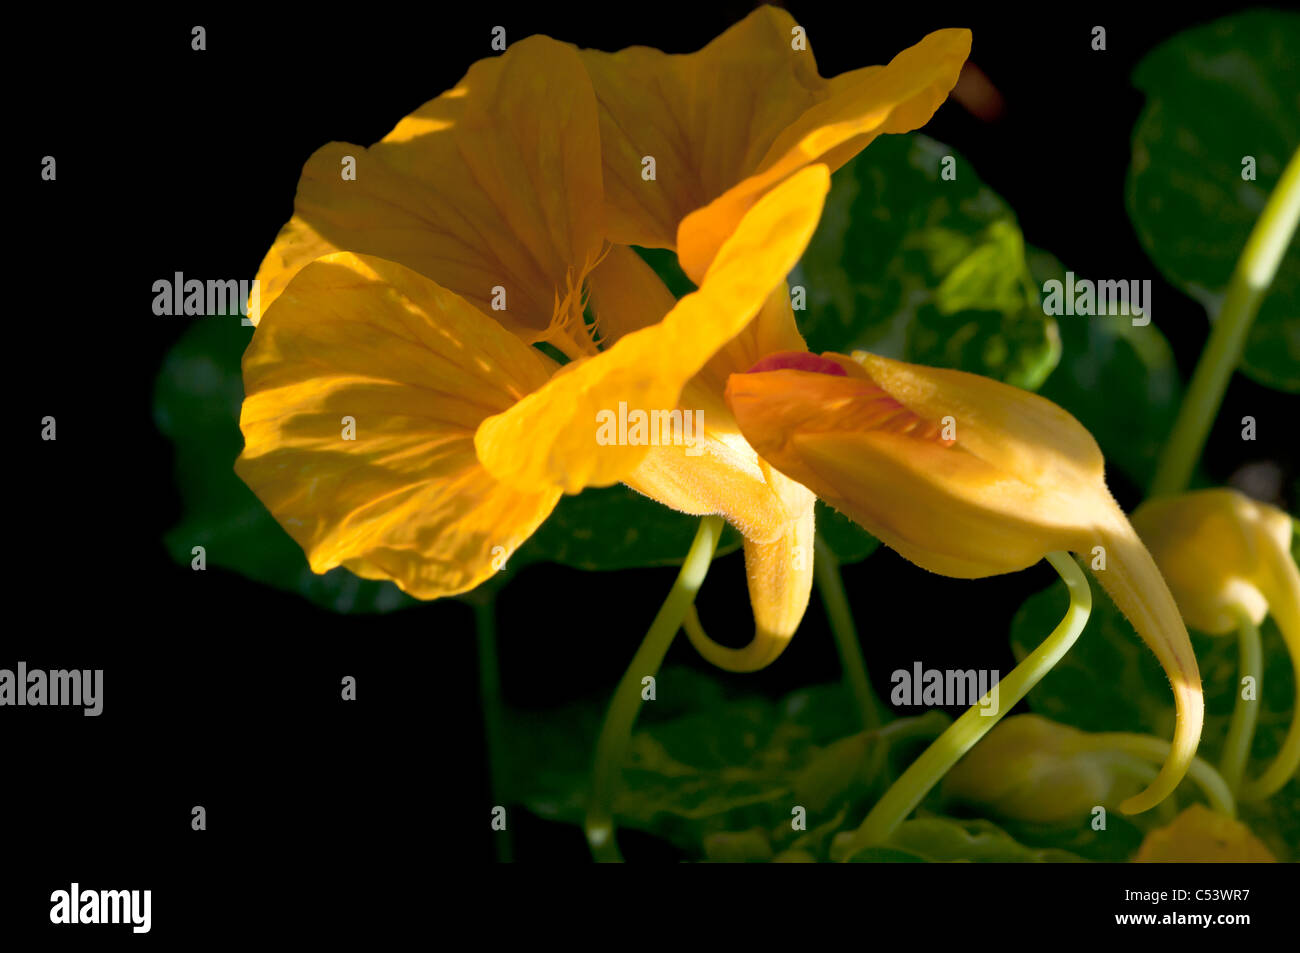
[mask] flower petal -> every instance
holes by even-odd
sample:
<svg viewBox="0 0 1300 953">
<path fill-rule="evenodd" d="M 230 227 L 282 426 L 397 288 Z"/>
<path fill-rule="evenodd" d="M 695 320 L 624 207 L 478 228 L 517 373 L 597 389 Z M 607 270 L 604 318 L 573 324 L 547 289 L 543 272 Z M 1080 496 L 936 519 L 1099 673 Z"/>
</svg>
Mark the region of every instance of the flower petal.
<svg viewBox="0 0 1300 953">
<path fill-rule="evenodd" d="M 812 587 L 815 537 L 815 497 L 810 491 L 771 469 L 764 463 L 762 468 L 772 495 L 780 497 L 787 517 L 782 531 L 776 538 L 761 542 L 748 536 L 744 540 L 745 566 L 751 605 L 755 622 L 755 637 L 742 648 L 726 647 L 712 641 L 695 620 L 685 627 L 688 637 L 701 656 L 716 666 L 732 672 L 754 672 L 767 667 L 782 654 L 797 630 L 806 611 Z"/>
<path fill-rule="evenodd" d="M 598 426 L 611 415 L 665 413 L 677 407 L 684 385 L 730 340 L 748 324 L 798 260 L 818 220 L 829 184 L 829 172 L 822 166 L 813 166 L 790 178 L 753 207 L 723 248 L 697 291 L 681 299 L 660 323 L 625 335 L 604 353 L 565 366 L 551 381 L 506 412 L 484 421 L 475 435 L 479 458 L 496 477 L 522 489 L 556 485 L 573 494 L 586 486 L 606 486 L 625 478 L 645 457 L 649 446 L 602 442 Z"/>
<path fill-rule="evenodd" d="M 370 147 L 330 142 L 306 162 L 295 200 L 294 216 L 281 232 L 258 271 L 263 311 L 269 308 L 295 274 L 312 259 L 337 249 L 378 256 L 406 265 L 457 294 L 529 341 L 539 339 L 552 322 L 557 301 L 578 288 L 603 246 L 602 194 L 597 107 L 590 81 L 574 48 L 538 35 L 514 43 L 504 55 L 476 62 L 457 86 L 402 120 L 382 141 Z M 505 310 L 492 310 L 495 287 L 505 288 Z M 343 179 L 346 156 L 355 159 L 355 179 Z M 576 293 L 566 303 L 580 315 Z"/>
<path fill-rule="evenodd" d="M 922 416 L 870 380 L 795 370 L 732 375 L 726 395 L 743 434 L 761 457 L 859 523 L 896 551 L 929 570 L 964 579 L 1019 570 L 1040 561 L 1046 551 L 1068 548 L 1077 539 L 1070 514 L 1054 514 L 1049 504 L 1055 496 L 1009 475 L 977 455 L 942 441 L 942 414 Z M 1048 526 L 1028 518 L 1047 508 Z"/>
<path fill-rule="evenodd" d="M 600 123 L 607 222 L 610 239 L 616 243 L 669 248 L 675 245 L 678 223 L 689 213 L 726 190 L 751 171 L 784 129 L 827 95 L 810 51 L 791 49 L 792 17 L 785 11 L 764 5 L 693 54 L 672 55 L 642 46 L 613 53 L 585 49 L 580 52 L 600 101 Z M 643 179 L 643 157 L 655 158 L 655 179 Z"/>
<path fill-rule="evenodd" d="M 547 517 L 561 494 L 552 488 L 523 493 L 497 483 L 479 464 L 472 445 L 475 428 L 483 418 L 508 407 L 547 379 L 556 365 L 452 293 L 399 264 L 337 252 L 303 267 L 263 318 L 243 359 L 246 397 L 240 418 L 246 444 L 235 470 L 305 551 L 312 569 L 319 574 L 341 564 L 364 578 L 391 579 L 413 596 L 428 599 L 467 591 L 486 579 Z M 355 437 L 344 434 L 350 418 Z"/>
<path fill-rule="evenodd" d="M 637 46 L 614 53 L 581 50 L 599 100 L 606 212 L 611 241 L 677 250 L 686 273 L 698 284 L 714 254 L 750 205 L 779 181 L 812 161 L 838 168 L 880 133 L 909 131 L 925 123 L 952 88 L 970 47 L 969 30 L 941 30 L 896 57 L 888 66 L 867 67 L 827 80 L 819 75 L 812 52 L 793 43 L 796 24 L 788 12 L 764 5 L 694 54 L 672 55 Z M 645 158 L 655 159 L 655 178 L 645 178 Z"/>
<path fill-rule="evenodd" d="M 758 316 L 710 360 L 700 375 L 700 380 L 721 395 L 731 374 L 748 372 L 761 358 L 776 352 L 807 352 L 807 344 L 798 329 L 791 306 L 789 285 L 783 281 L 769 296 Z"/>
<path fill-rule="evenodd" d="M 828 85 L 827 98 L 810 108 L 776 138 L 755 168 L 704 207 L 685 217 L 678 228 L 676 246 L 682 268 L 691 278 L 703 273 L 722 242 L 754 201 L 783 178 L 812 162 L 823 162 L 834 171 L 882 133 L 900 133 L 916 129 L 927 122 L 951 90 L 970 51 L 971 33 L 964 29 L 944 29 L 930 34 L 914 46 L 900 53 L 884 68 L 859 70 Z"/>
<path fill-rule="evenodd" d="M 603 344 L 607 346 L 632 332 L 658 323 L 676 305 L 676 299 L 650 265 L 628 246 L 614 245 L 588 277 L 589 300 Z"/>
</svg>

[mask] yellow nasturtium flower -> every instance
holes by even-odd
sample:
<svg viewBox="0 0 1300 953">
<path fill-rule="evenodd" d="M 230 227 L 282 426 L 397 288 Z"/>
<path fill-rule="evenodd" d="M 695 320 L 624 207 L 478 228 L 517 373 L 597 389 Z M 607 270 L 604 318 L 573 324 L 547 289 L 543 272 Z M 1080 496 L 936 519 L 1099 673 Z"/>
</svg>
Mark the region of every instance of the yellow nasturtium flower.
<svg viewBox="0 0 1300 953">
<path fill-rule="evenodd" d="M 958 578 L 976 578 L 1024 569 L 1055 550 L 1091 554 L 1098 545 L 1106 551 L 1106 568 L 1095 575 L 1155 654 L 1171 679 L 1177 711 L 1175 735 L 1168 758 L 1150 788 L 1120 805 L 1127 813 L 1150 809 L 1177 787 L 1194 755 L 1203 724 L 1203 699 L 1196 659 L 1178 609 L 1153 560 L 1105 485 L 1102 455 L 1090 434 L 1067 412 L 1044 398 L 976 374 L 917 366 L 857 351 L 852 358 L 834 354 L 770 358 L 752 372 L 730 376 L 726 397 L 745 438 L 772 467 L 811 490 L 921 568 Z"/>
<path fill-rule="evenodd" d="M 1134 513 L 1133 524 L 1154 556 L 1187 624 L 1212 636 L 1236 633 L 1244 615 L 1256 627 L 1271 612 L 1283 637 L 1291 659 L 1298 700 L 1300 696 L 1300 572 L 1291 554 L 1293 524 L 1289 514 L 1276 507 L 1253 500 L 1234 490 L 1220 488 L 1149 500 Z M 1300 762 L 1300 704 L 1278 756 L 1266 771 L 1243 789 L 1243 798 L 1254 800 L 1272 795 L 1295 776 Z"/>
<path fill-rule="evenodd" d="M 833 170 L 882 133 L 907 131 L 925 123 L 949 92 L 970 47 L 968 30 L 940 30 L 889 63 L 823 80 L 787 13 L 763 7 L 698 53 L 675 57 L 642 48 L 600 54 L 534 35 L 471 67 L 459 85 L 413 112 L 373 147 L 331 142 L 307 160 L 289 220 L 258 270 L 263 315 L 245 358 L 244 449 L 236 468 L 321 573 L 341 565 L 366 578 L 389 579 L 424 600 L 461 593 L 481 584 L 545 519 L 563 493 L 621 482 L 683 513 L 723 515 L 743 533 L 758 647 L 738 667 L 768 662 L 796 629 L 808 602 L 812 575 L 813 495 L 769 467 L 740 434 L 722 396 L 726 379 L 771 352 L 803 349 L 784 283 L 816 225 Z M 698 445 L 684 446 L 682 416 L 670 423 L 672 445 L 610 444 L 598 440 L 598 416 L 625 408 L 647 414 L 690 410 L 705 423 Z M 678 302 L 627 243 L 676 249 L 699 290 Z M 549 344 L 569 360 L 562 366 L 531 344 Z M 355 439 L 341 439 L 343 417 L 354 420 Z"/>
<path fill-rule="evenodd" d="M 392 579 L 417 598 L 436 598 L 477 587 L 549 514 L 564 491 L 630 479 L 650 447 L 597 444 L 597 411 L 628 400 L 635 406 L 673 406 L 686 383 L 719 348 L 759 311 L 801 253 L 815 226 L 828 185 L 826 168 L 816 165 L 790 178 L 752 208 L 720 251 L 699 289 L 599 354 L 561 367 L 453 292 L 400 264 L 347 252 L 330 254 L 305 266 L 266 312 L 243 359 L 246 395 L 240 419 L 247 445 L 235 468 L 305 551 L 316 573 L 342 564 L 365 578 Z M 766 484 L 736 482 L 738 490 L 750 490 L 756 511 L 779 504 Z M 354 421 L 356 439 L 342 439 L 345 417 Z M 554 479 L 543 475 L 552 463 L 562 467 Z M 725 465 L 705 455 L 703 469 Z"/>
</svg>

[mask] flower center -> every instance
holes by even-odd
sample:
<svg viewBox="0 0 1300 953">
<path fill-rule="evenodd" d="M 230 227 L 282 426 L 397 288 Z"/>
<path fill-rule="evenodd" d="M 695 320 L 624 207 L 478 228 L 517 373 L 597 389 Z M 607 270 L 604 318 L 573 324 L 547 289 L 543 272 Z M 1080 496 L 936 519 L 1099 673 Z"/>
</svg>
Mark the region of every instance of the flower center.
<svg viewBox="0 0 1300 953">
<path fill-rule="evenodd" d="M 846 370 L 833 360 L 815 355 L 809 352 L 784 351 L 767 354 L 752 366 L 747 373 L 760 373 L 785 369 L 789 369 L 826 374 L 833 376 L 847 376 Z"/>
</svg>

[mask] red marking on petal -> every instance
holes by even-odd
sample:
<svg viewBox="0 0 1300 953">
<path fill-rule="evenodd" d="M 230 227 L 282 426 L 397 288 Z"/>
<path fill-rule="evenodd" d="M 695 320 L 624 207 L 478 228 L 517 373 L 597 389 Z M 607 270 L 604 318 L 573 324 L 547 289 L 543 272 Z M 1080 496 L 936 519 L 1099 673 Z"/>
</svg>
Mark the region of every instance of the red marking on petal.
<svg viewBox="0 0 1300 953">
<path fill-rule="evenodd" d="M 845 369 L 836 362 L 807 352 L 786 351 L 773 353 L 765 356 L 752 366 L 747 373 L 759 373 L 787 369 L 826 374 L 833 376 L 847 376 Z"/>
</svg>

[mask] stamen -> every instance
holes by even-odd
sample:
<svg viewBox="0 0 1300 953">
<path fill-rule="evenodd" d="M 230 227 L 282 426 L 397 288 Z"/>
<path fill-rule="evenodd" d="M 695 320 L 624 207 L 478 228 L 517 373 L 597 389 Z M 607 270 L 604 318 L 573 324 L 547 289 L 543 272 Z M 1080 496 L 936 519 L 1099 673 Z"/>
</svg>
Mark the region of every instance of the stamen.
<svg viewBox="0 0 1300 953">
<path fill-rule="evenodd" d="M 566 272 L 565 292 L 562 298 L 556 291 L 553 307 L 553 315 L 547 329 L 540 335 L 535 343 L 546 343 L 558 349 L 572 360 L 599 354 L 599 348 L 593 337 L 596 325 L 588 326 L 584 316 L 588 295 L 583 282 L 571 266 Z M 584 266 L 580 273 L 584 278 L 598 263 L 603 254 L 594 263 Z"/>
</svg>

